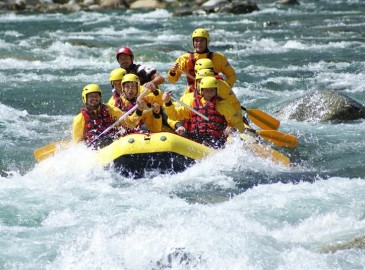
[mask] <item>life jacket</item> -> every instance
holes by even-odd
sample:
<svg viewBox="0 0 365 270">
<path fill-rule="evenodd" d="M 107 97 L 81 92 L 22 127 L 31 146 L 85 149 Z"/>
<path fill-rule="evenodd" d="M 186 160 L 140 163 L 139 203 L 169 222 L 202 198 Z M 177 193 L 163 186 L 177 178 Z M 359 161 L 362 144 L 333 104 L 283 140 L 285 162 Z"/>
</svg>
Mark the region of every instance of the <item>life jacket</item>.
<svg viewBox="0 0 365 270">
<path fill-rule="evenodd" d="M 136 105 L 137 97 L 136 97 L 131 100 L 127 100 L 131 103 L 128 106 L 126 100 L 128 99 L 124 98 L 125 99 L 120 98 L 120 105 L 118 108 L 122 110 L 120 111 L 126 112 Z M 141 128 L 144 123 L 141 120 L 137 125 L 135 128 L 124 127 L 124 131 L 122 135 L 123 136 L 133 133 L 141 132 Z M 147 105 L 148 107 L 148 102 Z"/>
<path fill-rule="evenodd" d="M 114 106 L 121 109 L 122 105 L 122 102 L 120 94 L 115 90 L 114 90 L 112 94 L 112 95 L 114 99 Z"/>
<path fill-rule="evenodd" d="M 189 92 L 191 93 L 195 92 L 196 88 L 195 90 L 194 84 L 190 85 L 189 86 Z"/>
<path fill-rule="evenodd" d="M 98 114 L 95 114 L 86 107 L 81 110 L 81 112 L 85 120 L 84 132 L 83 135 L 84 140 L 88 145 L 92 142 L 106 129 L 110 126 L 114 124 L 115 120 L 109 113 L 108 108 L 105 104 L 101 104 L 99 110 Z M 119 129 L 115 127 L 103 135 L 108 137 L 119 138 Z"/>
<path fill-rule="evenodd" d="M 215 97 L 212 101 L 207 101 L 204 107 L 201 101 L 201 97 L 195 94 L 195 98 L 193 104 L 193 108 L 209 118 L 209 121 L 207 121 L 203 118 L 197 114 L 193 113 L 192 117 L 184 122 L 184 126 L 187 132 L 188 136 L 199 142 L 204 143 L 205 139 L 207 139 L 212 142 L 206 142 L 211 146 L 215 148 L 219 148 L 223 146 L 227 138 L 224 132 L 227 126 L 227 122 L 224 116 L 219 113 L 216 109 L 216 103 L 221 100 L 219 97 Z"/>
<path fill-rule="evenodd" d="M 194 53 L 192 52 L 189 53 L 188 68 L 188 72 L 191 76 L 195 78 L 195 67 L 196 59 L 194 57 Z M 195 80 L 187 76 L 188 85 L 194 85 Z M 209 50 L 207 57 L 207 58 L 212 60 L 213 56 L 213 52 L 210 52 Z"/>
</svg>

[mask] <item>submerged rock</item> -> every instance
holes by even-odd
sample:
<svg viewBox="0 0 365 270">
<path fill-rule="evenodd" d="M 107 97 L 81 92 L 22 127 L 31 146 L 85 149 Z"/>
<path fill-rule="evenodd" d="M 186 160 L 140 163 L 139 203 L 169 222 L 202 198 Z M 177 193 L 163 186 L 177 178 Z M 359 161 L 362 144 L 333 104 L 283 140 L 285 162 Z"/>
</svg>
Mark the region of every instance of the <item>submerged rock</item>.
<svg viewBox="0 0 365 270">
<path fill-rule="evenodd" d="M 361 236 L 363 237 L 354 238 L 356 239 L 350 241 L 346 243 L 342 243 L 321 249 L 321 253 L 333 253 L 342 250 L 350 249 L 354 248 L 361 249 L 365 249 L 365 236 Z"/>
<path fill-rule="evenodd" d="M 172 269 L 177 267 L 178 266 L 185 269 L 195 269 L 201 263 L 202 259 L 200 254 L 195 254 L 186 250 L 186 248 L 174 248 L 176 249 L 172 249 L 170 253 L 168 253 L 166 257 L 156 262 L 157 269 Z M 151 268 L 154 269 L 156 268 Z"/>
<path fill-rule="evenodd" d="M 330 90 L 324 91 L 316 91 L 302 97 L 287 105 L 278 112 L 278 117 L 282 119 L 302 121 L 314 121 L 318 122 L 333 121 L 343 121 L 356 120 L 361 118 L 365 118 L 365 107 L 361 104 L 346 95 Z"/>
<path fill-rule="evenodd" d="M 5 178 L 9 178 L 13 177 L 13 173 L 11 172 L 0 170 L 0 176 Z"/>
</svg>

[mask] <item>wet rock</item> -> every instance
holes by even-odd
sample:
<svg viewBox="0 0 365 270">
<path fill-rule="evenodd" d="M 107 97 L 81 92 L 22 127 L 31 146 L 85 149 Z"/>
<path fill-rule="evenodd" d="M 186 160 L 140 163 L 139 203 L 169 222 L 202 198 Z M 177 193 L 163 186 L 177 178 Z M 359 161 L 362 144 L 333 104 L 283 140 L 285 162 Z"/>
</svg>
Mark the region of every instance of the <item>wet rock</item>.
<svg viewBox="0 0 365 270">
<path fill-rule="evenodd" d="M 176 269 L 174 268 L 194 269 L 201 263 L 202 259 L 200 254 L 195 254 L 186 250 L 185 248 L 175 248 L 164 258 L 156 262 L 156 266 L 159 268 L 153 268 L 153 270 L 162 269 Z"/>
<path fill-rule="evenodd" d="M 130 5 L 130 9 L 147 9 L 166 8 L 166 4 L 162 2 L 155 0 L 137 0 Z"/>
<path fill-rule="evenodd" d="M 67 0 L 53 0 L 54 5 L 55 4 L 59 4 L 61 5 L 68 4 L 70 1 L 70 4 L 74 4 L 75 2 Z"/>
<path fill-rule="evenodd" d="M 255 11 L 259 11 L 259 9 L 256 3 L 248 2 L 246 3 L 229 3 L 228 5 L 224 6 L 218 11 L 223 12 L 224 12 L 236 14 L 242 14 L 251 13 Z"/>
<path fill-rule="evenodd" d="M 243 1 L 211 0 L 207 1 L 203 0 L 197 0 L 193 1 L 189 0 L 11 0 L 8 2 L 4 3 L 0 0 L 0 10 L 7 11 L 7 10 L 16 11 L 38 11 L 46 13 L 47 12 L 76 12 L 80 10 L 116 9 L 124 8 L 131 9 L 165 9 L 167 8 L 175 10 L 173 14 L 176 16 L 197 15 L 205 15 L 210 13 L 223 12 L 237 14 L 248 13 L 257 10 L 259 10 L 256 4 L 250 1 Z"/>
<path fill-rule="evenodd" d="M 356 238 L 355 239 L 346 243 L 342 243 L 321 249 L 321 253 L 333 253 L 342 250 L 350 249 L 354 248 L 361 249 L 365 249 L 365 236 L 360 237 Z"/>
<path fill-rule="evenodd" d="M 24 10 L 26 9 L 26 5 L 27 5 L 25 0 L 16 0 L 13 4 L 14 9 L 20 11 Z"/>
<path fill-rule="evenodd" d="M 0 172 L 0 176 L 5 178 L 9 178 L 13 177 L 13 173 L 11 172 L 1 170 Z"/>
<path fill-rule="evenodd" d="M 100 7 L 103 8 L 107 9 L 122 8 L 127 8 L 129 7 L 129 3 L 126 3 L 126 1 L 120 0 L 100 0 Z"/>
<path fill-rule="evenodd" d="M 229 1 L 225 0 L 210 0 L 202 4 L 202 7 L 213 7 L 221 5 L 225 5 L 229 3 Z"/>
<path fill-rule="evenodd" d="M 313 121 L 317 122 L 334 121 L 334 122 L 356 120 L 356 119 L 365 118 L 365 107 L 353 99 L 343 94 L 330 90 L 320 91 L 313 92 L 298 99 L 284 107 L 278 112 L 278 117 L 282 119 L 302 121 Z"/>
<path fill-rule="evenodd" d="M 295 0 L 280 0 L 282 1 L 278 1 L 274 2 L 274 5 L 300 5 L 299 1 Z"/>
<path fill-rule="evenodd" d="M 257 4 L 250 1 L 242 1 L 230 2 L 223 0 L 210 0 L 202 5 L 201 7 L 186 7 L 179 9 L 175 10 L 173 15 L 176 16 L 199 15 L 203 15 L 213 13 L 218 13 L 223 12 L 237 14 L 244 14 L 259 10 Z"/>
</svg>

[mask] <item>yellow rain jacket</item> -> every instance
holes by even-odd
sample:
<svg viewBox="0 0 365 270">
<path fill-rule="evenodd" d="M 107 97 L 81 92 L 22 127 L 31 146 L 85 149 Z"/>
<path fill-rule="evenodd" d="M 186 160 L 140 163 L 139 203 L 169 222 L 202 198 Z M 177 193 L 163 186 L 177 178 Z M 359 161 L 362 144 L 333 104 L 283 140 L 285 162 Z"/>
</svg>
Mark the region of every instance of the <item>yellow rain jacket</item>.
<svg viewBox="0 0 365 270">
<path fill-rule="evenodd" d="M 243 119 L 242 110 L 241 105 L 237 97 L 230 87 L 226 81 L 219 79 L 218 81 L 219 91 L 218 96 L 223 99 L 228 101 L 233 107 L 237 113 L 239 118 Z M 181 96 L 180 101 L 184 102 L 185 98 L 183 97 L 187 94 L 191 93 L 190 90 L 190 86 L 188 86 L 185 90 L 182 97 Z"/>
<path fill-rule="evenodd" d="M 224 116 L 224 117 L 227 122 L 227 126 L 233 127 L 243 133 L 245 127 L 241 117 L 238 116 L 235 110 L 229 102 L 225 100 L 221 100 L 216 103 L 216 108 L 217 112 Z M 192 113 L 194 113 L 190 109 L 173 102 L 173 105 L 169 106 L 164 105 L 165 110 L 169 118 L 174 121 L 179 121 L 191 118 Z M 191 107 L 193 106 L 194 100 L 194 93 L 189 93 L 184 96 L 184 103 Z M 202 104 L 205 105 L 207 101 L 202 97 L 197 97 L 201 99 Z"/>
<path fill-rule="evenodd" d="M 78 142 L 82 141 L 83 139 L 85 123 L 85 119 L 82 113 L 79 113 L 78 115 L 74 117 L 73 126 L 73 131 L 72 138 L 73 136 L 73 141 Z M 129 128 L 134 128 L 139 122 L 142 116 L 138 116 L 135 111 L 133 114 L 127 117 L 118 124 Z M 107 106 L 109 114 L 117 121 L 124 114 L 120 109 L 115 107 L 108 104 L 104 104 Z"/>
<path fill-rule="evenodd" d="M 142 124 L 146 124 L 147 128 L 151 131 L 154 132 L 158 132 L 162 130 L 162 117 L 156 118 L 154 115 L 152 110 L 148 110 L 144 111 L 140 119 Z M 143 101 L 144 99 L 147 104 L 159 103 L 162 107 L 163 103 L 162 98 L 162 94 L 161 90 L 157 89 L 156 91 L 158 91 L 158 95 L 153 94 L 155 93 L 150 93 L 143 97 Z M 121 98 L 121 102 L 125 108 L 129 108 L 133 106 L 135 104 L 132 104 L 123 94 L 119 97 Z M 108 104 L 114 106 L 115 104 L 115 100 L 114 96 L 113 96 L 109 99 Z M 142 86 L 141 85 L 137 96 L 145 90 L 146 89 Z M 121 107 L 120 109 L 124 111 Z"/>
<path fill-rule="evenodd" d="M 212 61 L 214 65 L 214 73 L 223 73 L 226 78 L 225 80 L 232 88 L 237 78 L 236 72 L 230 64 L 227 58 L 221 53 L 213 52 Z M 189 72 L 189 63 L 190 53 L 186 53 L 178 58 L 175 62 L 179 64 L 179 68 L 186 72 Z M 169 70 L 167 74 L 168 76 L 169 83 L 173 83 L 177 82 L 182 74 L 179 70 L 173 77 Z M 195 61 L 204 58 L 208 58 L 208 53 L 204 53 L 200 54 L 194 52 L 194 57 Z"/>
</svg>

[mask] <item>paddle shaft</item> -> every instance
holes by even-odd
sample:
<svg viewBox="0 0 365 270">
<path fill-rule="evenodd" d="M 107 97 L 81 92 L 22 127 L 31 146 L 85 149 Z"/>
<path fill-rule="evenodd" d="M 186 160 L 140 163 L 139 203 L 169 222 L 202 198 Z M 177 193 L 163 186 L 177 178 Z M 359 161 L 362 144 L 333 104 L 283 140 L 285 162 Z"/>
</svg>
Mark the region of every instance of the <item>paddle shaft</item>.
<svg viewBox="0 0 365 270">
<path fill-rule="evenodd" d="M 177 70 L 184 74 L 188 77 L 193 80 L 195 80 L 195 77 L 190 74 L 187 72 L 179 68 Z"/>
<path fill-rule="evenodd" d="M 171 96 L 171 99 L 178 103 L 179 104 L 185 107 L 191 111 L 198 115 L 207 121 L 209 121 L 209 118 L 203 114 L 191 107 L 177 99 Z"/>
<path fill-rule="evenodd" d="M 265 130 L 276 130 L 278 129 L 280 125 L 280 121 L 264 112 L 258 109 L 248 109 L 242 106 L 241 105 L 241 109 L 243 109 L 247 114 L 252 122 L 259 127 Z"/>
<path fill-rule="evenodd" d="M 245 107 L 241 106 L 242 109 L 247 113 L 251 120 L 253 122 L 258 126 L 263 129 L 276 130 L 278 129 L 280 125 L 280 121 L 260 110 L 256 109 L 246 109 Z M 179 71 L 184 74 L 191 79 L 195 80 L 195 77 L 190 74 L 182 69 L 178 68 L 178 72 Z"/>
</svg>

